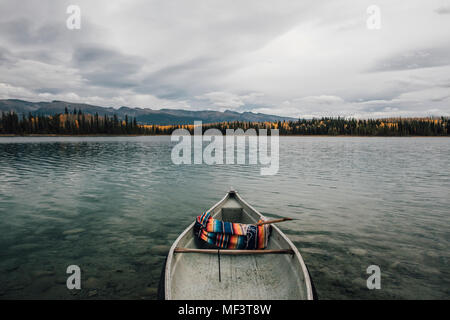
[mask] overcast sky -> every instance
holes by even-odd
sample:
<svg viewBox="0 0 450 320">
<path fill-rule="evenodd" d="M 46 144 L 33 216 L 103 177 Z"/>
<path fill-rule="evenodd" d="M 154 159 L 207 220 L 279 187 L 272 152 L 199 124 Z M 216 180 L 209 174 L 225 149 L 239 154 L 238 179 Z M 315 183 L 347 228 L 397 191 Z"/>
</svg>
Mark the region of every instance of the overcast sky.
<svg viewBox="0 0 450 320">
<path fill-rule="evenodd" d="M 250 111 L 298 117 L 337 116 L 369 117 L 450 115 L 450 0 L 318 1 L 293 0 L 289 1 L 171 0 L 46 1 L 0 0 L 0 99 L 14 98 L 35 101 L 61 100 L 116 107 L 125 106 L 157 109 L 170 108 Z M 81 8 L 81 30 L 71 30 L 66 27 L 67 8 L 72 3 Z M 381 29 L 372 30 L 367 27 L 367 9 L 371 4 L 380 7 Z"/>
</svg>

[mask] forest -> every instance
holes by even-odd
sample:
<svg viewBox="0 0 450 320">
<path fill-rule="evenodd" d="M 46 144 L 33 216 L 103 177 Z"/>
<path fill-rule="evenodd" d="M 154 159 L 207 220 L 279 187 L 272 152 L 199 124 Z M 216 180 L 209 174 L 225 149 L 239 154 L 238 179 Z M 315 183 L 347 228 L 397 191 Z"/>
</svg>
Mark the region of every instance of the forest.
<svg viewBox="0 0 450 320">
<path fill-rule="evenodd" d="M 397 118 L 375 119 L 349 119 L 339 117 L 335 118 L 300 119 L 296 121 L 260 122 L 247 122 L 239 121 L 202 124 L 202 131 L 212 128 L 219 129 L 224 135 L 227 129 L 279 129 L 279 135 L 324 135 L 365 136 L 450 136 L 450 117 L 431 118 Z M 0 122 L 0 134 L 7 135 L 167 135 L 180 128 L 186 129 L 193 133 L 194 125 L 160 125 L 138 124 L 135 118 L 126 116 L 120 120 L 117 115 L 110 116 L 94 114 L 86 114 L 79 110 L 70 111 L 66 109 L 64 113 L 53 115 L 19 115 L 13 112 L 2 112 Z"/>
</svg>

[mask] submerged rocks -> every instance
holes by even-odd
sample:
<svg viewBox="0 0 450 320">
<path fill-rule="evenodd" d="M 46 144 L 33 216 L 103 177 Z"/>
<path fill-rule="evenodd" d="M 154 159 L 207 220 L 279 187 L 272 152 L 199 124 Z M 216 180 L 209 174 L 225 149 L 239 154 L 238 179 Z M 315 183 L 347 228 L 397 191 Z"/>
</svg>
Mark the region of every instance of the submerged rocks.
<svg viewBox="0 0 450 320">
<path fill-rule="evenodd" d="M 89 289 L 98 289 L 100 286 L 100 282 L 97 278 L 91 277 L 86 280 L 87 281 L 82 282 L 82 287 Z"/>
<path fill-rule="evenodd" d="M 363 256 L 367 255 L 367 250 L 360 248 L 350 248 L 349 251 L 351 254 L 359 256 Z"/>
<path fill-rule="evenodd" d="M 5 272 L 11 272 L 15 271 L 20 268 L 20 264 L 19 260 L 14 258 L 15 259 L 10 259 L 4 260 L 0 262 L 0 271 Z"/>
<path fill-rule="evenodd" d="M 73 235 L 67 235 L 64 239 L 68 241 L 72 241 L 77 240 L 79 239 L 79 235 L 77 234 Z"/>
<path fill-rule="evenodd" d="M 88 292 L 88 297 L 93 297 L 98 295 L 98 294 L 97 290 L 92 290 Z"/>
<path fill-rule="evenodd" d="M 36 271 L 32 272 L 32 275 L 37 278 L 48 276 L 52 276 L 56 274 L 55 273 L 54 271 L 41 270 Z"/>
<path fill-rule="evenodd" d="M 85 229 L 81 228 L 77 228 L 73 229 L 67 230 L 63 232 L 63 235 L 72 235 L 80 233 L 85 231 Z"/>
</svg>

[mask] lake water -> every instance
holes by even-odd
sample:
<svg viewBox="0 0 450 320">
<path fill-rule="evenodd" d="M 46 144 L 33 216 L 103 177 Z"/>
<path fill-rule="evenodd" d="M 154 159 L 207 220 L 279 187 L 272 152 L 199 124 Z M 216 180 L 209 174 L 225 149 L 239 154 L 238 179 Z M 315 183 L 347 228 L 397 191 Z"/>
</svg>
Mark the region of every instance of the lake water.
<svg viewBox="0 0 450 320">
<path fill-rule="evenodd" d="M 276 176 L 260 176 L 260 166 L 238 165 L 173 165 L 171 159 L 172 142 L 166 137 L 58 137 L 0 138 L 0 298 L 65 299 L 154 299 L 166 253 L 177 236 L 193 221 L 194 217 L 220 200 L 231 186 L 259 211 L 270 217 L 290 217 L 296 219 L 279 225 L 299 249 L 309 268 L 320 299 L 450 299 L 450 138 L 436 138 L 280 137 L 280 169 Z M 82 291 L 66 289 L 66 267 L 73 264 L 79 265 L 82 273 Z M 377 264 L 381 270 L 381 290 L 368 290 L 366 268 Z"/>
</svg>

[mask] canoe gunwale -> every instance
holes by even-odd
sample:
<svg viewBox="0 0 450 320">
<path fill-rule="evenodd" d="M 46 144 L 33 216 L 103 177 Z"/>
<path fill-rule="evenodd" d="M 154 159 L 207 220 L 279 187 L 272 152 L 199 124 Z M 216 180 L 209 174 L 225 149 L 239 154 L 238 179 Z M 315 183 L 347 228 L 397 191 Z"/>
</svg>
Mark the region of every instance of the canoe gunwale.
<svg viewBox="0 0 450 320">
<path fill-rule="evenodd" d="M 195 222 L 193 222 L 182 232 L 174 242 L 171 247 L 168 254 L 166 263 L 165 268 L 165 287 L 164 294 L 166 300 L 171 300 L 171 290 L 170 286 L 171 282 L 171 271 L 172 263 L 174 259 L 175 249 L 177 249 L 179 241 L 189 232 L 192 232 Z M 305 284 L 306 288 L 306 300 L 313 300 L 313 295 L 311 282 L 308 270 L 306 266 L 300 253 L 296 247 L 290 240 L 276 225 L 272 225 L 272 227 L 283 239 L 290 247 L 297 259 L 300 265 L 302 271 Z M 231 195 L 242 204 L 248 207 L 252 211 L 257 214 L 261 219 L 265 217 L 243 199 L 240 196 L 236 191 L 230 191 L 218 202 L 207 211 L 211 212 L 224 203 Z M 225 250 L 221 250 L 222 253 Z"/>
<path fill-rule="evenodd" d="M 178 247 L 179 242 L 188 232 L 192 232 L 193 228 L 195 224 L 195 220 L 182 232 L 174 242 L 171 247 L 168 254 L 166 263 L 165 268 L 165 299 L 168 300 L 172 300 L 171 295 L 170 285 L 171 281 L 171 267 L 174 256 L 174 252 L 176 247 Z M 211 211 L 218 207 L 220 205 L 229 198 L 230 193 L 227 193 L 222 199 L 209 209 L 209 211 Z"/>
</svg>

